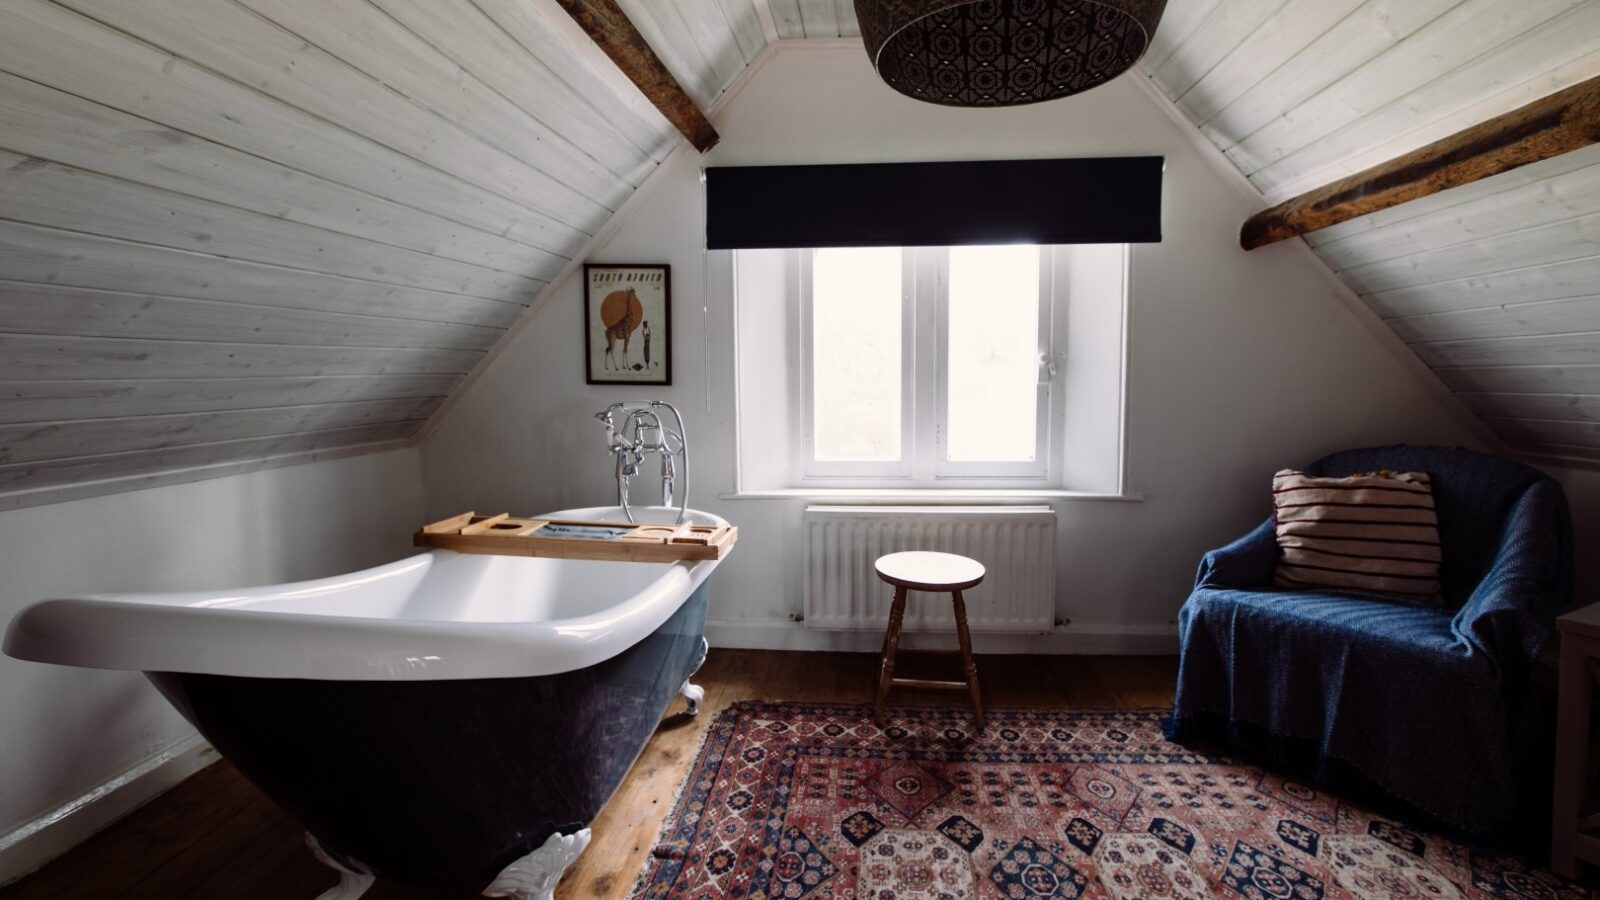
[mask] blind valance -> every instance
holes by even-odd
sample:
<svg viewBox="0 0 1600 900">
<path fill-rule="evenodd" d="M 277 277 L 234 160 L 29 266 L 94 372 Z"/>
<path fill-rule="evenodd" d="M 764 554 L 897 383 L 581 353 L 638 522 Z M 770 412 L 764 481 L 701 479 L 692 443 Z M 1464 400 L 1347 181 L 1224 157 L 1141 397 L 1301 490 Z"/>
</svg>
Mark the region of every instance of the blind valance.
<svg viewBox="0 0 1600 900">
<path fill-rule="evenodd" d="M 1100 158 L 829 165 L 710 167 L 706 169 L 707 249 L 793 248 L 859 246 L 941 246 L 1012 243 L 1061 244 L 1159 242 L 1163 157 L 1104 157 Z"/>
</svg>

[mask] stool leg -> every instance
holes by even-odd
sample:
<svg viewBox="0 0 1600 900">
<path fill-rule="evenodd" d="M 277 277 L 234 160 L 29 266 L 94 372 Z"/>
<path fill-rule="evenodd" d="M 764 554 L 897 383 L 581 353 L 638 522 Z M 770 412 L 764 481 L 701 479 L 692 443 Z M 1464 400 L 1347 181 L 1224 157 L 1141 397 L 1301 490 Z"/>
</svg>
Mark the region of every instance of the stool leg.
<svg viewBox="0 0 1600 900">
<path fill-rule="evenodd" d="M 975 730 L 981 732 L 984 728 L 984 718 L 977 670 L 972 654 L 971 641 L 963 595 L 961 591 L 953 591 L 952 597 L 965 679 L 969 690 L 974 711 Z"/>
<path fill-rule="evenodd" d="M 881 658 L 881 668 L 875 706 L 875 722 L 881 726 L 883 722 L 883 713 L 891 688 L 897 651 L 903 625 L 903 619 L 907 596 L 907 589 L 901 586 L 896 586 Z"/>
</svg>

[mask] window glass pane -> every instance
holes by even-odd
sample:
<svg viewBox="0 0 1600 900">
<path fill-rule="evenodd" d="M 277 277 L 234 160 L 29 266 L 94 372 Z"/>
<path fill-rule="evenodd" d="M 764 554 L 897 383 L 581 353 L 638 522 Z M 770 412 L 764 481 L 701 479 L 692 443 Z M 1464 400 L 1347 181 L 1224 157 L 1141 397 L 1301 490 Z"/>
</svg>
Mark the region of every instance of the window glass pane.
<svg viewBox="0 0 1600 900">
<path fill-rule="evenodd" d="M 816 249 L 813 268 L 813 350 L 814 458 L 819 461 L 893 462 L 901 459 L 902 337 L 901 249 L 897 248 Z"/>
<path fill-rule="evenodd" d="M 1039 247 L 1029 245 L 951 247 L 949 252 L 947 430 L 947 452 L 949 461 L 1030 461 L 1035 458 L 1037 430 L 1037 375 L 1040 280 Z"/>
</svg>

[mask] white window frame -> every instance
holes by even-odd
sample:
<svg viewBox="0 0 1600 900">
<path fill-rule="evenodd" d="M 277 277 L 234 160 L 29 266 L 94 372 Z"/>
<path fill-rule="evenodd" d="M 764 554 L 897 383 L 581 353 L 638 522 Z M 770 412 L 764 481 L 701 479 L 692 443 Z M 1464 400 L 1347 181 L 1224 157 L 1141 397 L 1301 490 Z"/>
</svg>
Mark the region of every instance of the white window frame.
<svg viewBox="0 0 1600 900">
<path fill-rule="evenodd" d="M 913 411 L 916 364 L 914 328 L 907 327 L 915 315 L 915 272 L 908 254 L 902 254 L 901 300 L 901 459 L 891 462 L 814 460 L 815 430 L 813 328 L 813 264 L 816 250 L 803 249 L 790 252 L 790 265 L 794 267 L 790 282 L 797 285 L 799 298 L 798 343 L 797 361 L 798 386 L 801 427 L 795 430 L 795 441 L 790 460 L 798 463 L 796 475 L 801 480 L 835 479 L 852 483 L 868 480 L 906 480 L 912 477 L 912 453 L 915 417 Z"/>
<path fill-rule="evenodd" d="M 796 365 L 791 369 L 790 408 L 799 410 L 799 427 L 793 430 L 790 460 L 794 482 L 810 487 L 853 487 L 1020 488 L 1052 486 L 1060 478 L 1053 448 L 1058 436 L 1052 424 L 1055 405 L 1053 376 L 1059 335 L 1054 334 L 1055 247 L 1040 246 L 1036 448 L 1033 460 L 1009 462 L 954 462 L 947 460 L 948 334 L 948 248 L 902 248 L 901 460 L 893 462 L 844 462 L 814 460 L 815 432 L 812 370 L 814 366 L 812 268 L 816 252 L 809 249 L 787 251 L 787 278 L 800 302 L 791 304 Z"/>
<path fill-rule="evenodd" d="M 932 269 L 935 280 L 934 325 L 936 333 L 938 367 L 932 378 L 937 399 L 932 421 L 935 436 L 931 462 L 932 476 L 938 479 L 1023 479 L 1031 481 L 1048 481 L 1051 475 L 1051 402 L 1053 382 L 1053 283 L 1052 246 L 1038 246 L 1037 344 L 1035 362 L 1036 379 L 1034 459 L 1025 461 L 951 461 L 948 457 L 949 338 L 949 248 L 928 248 L 931 261 L 925 266 Z"/>
</svg>

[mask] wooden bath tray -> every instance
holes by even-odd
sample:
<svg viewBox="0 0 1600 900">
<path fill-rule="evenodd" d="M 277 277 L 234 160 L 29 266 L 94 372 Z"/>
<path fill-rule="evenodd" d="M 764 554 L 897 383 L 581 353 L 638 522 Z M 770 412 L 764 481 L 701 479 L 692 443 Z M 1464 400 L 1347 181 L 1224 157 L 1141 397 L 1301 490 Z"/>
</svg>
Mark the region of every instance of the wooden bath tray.
<svg viewBox="0 0 1600 900">
<path fill-rule="evenodd" d="M 672 562 L 682 560 L 721 559 L 736 542 L 737 528 L 727 525 L 671 525 L 528 518 L 518 518 L 503 514 L 483 517 L 469 511 L 422 527 L 414 536 L 415 546 L 443 548 L 465 553 L 599 560 L 650 562 Z"/>
</svg>

